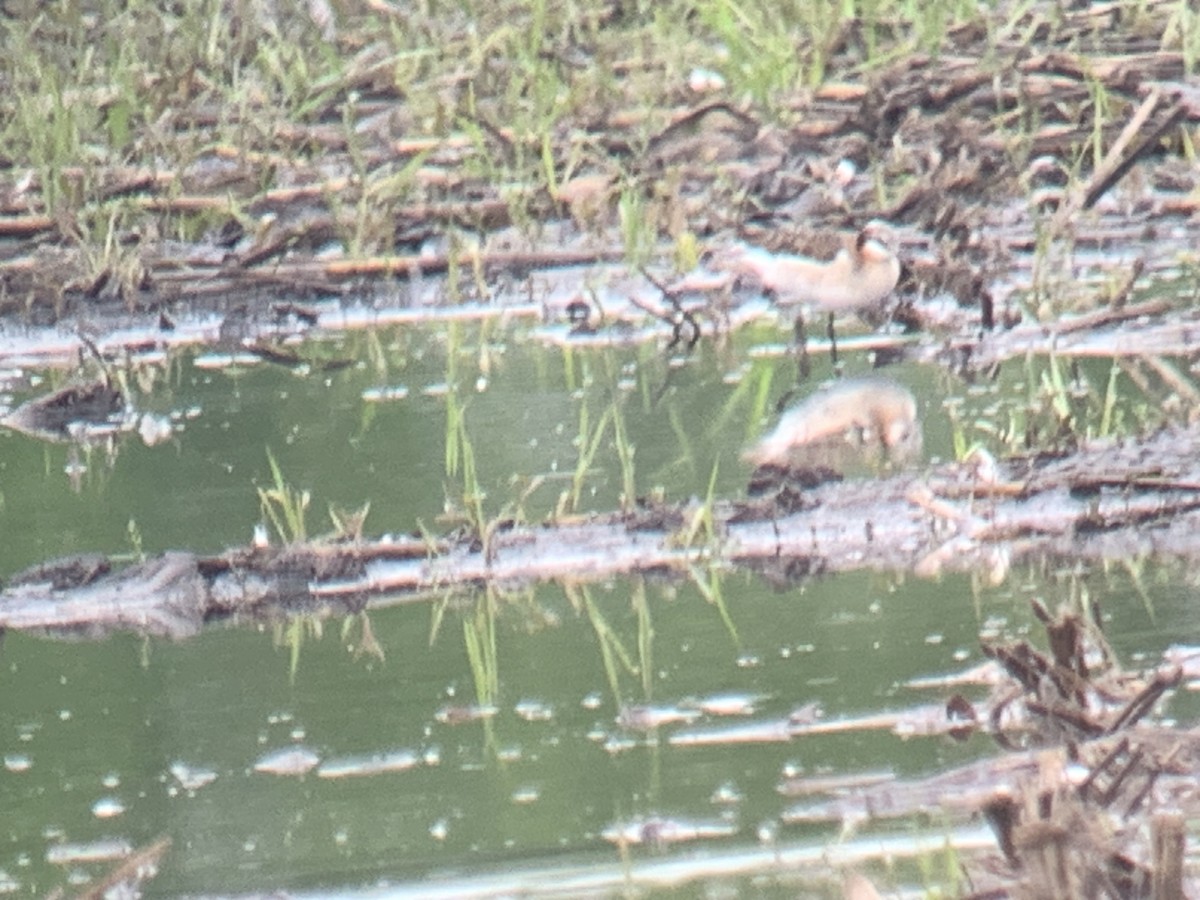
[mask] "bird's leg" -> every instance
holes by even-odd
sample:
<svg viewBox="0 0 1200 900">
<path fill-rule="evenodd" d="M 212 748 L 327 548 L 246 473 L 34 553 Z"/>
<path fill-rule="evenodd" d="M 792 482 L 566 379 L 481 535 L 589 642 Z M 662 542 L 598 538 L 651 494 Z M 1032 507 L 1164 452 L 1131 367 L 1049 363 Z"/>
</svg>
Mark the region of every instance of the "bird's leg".
<svg viewBox="0 0 1200 900">
<path fill-rule="evenodd" d="M 802 312 L 798 312 L 794 322 L 794 339 L 799 349 L 798 374 L 798 380 L 802 381 L 808 379 L 811 372 L 811 368 L 807 350 L 807 342 L 806 331 Z"/>
<path fill-rule="evenodd" d="M 836 370 L 838 359 L 834 323 L 834 313 L 830 312 L 828 318 L 827 329 L 827 333 L 830 344 L 831 366 Z"/>
</svg>

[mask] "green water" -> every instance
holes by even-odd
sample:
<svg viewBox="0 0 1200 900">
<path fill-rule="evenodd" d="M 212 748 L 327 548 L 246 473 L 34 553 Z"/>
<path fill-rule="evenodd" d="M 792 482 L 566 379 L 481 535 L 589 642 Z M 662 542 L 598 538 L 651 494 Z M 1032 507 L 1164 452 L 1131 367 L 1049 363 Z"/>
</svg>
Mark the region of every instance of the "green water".
<svg viewBox="0 0 1200 900">
<path fill-rule="evenodd" d="M 752 574 L 730 573 L 718 580 L 720 604 L 689 582 L 619 581 L 571 590 L 552 584 L 512 595 L 470 596 L 389 608 L 315 626 L 219 626 L 178 645 L 123 634 L 95 643 L 66 643 L 10 632 L 0 648 L 0 887 L 16 896 L 36 896 L 107 870 L 112 862 L 53 862 L 52 847 L 112 839 L 139 847 L 165 835 L 174 841 L 151 895 L 346 889 L 470 876 L 567 861 L 593 867 L 621 863 L 619 851 L 601 835 L 609 826 L 652 816 L 722 825 L 730 835 L 671 848 L 632 847 L 632 859 L 652 859 L 756 846 L 765 832 L 780 841 L 835 843 L 838 827 L 776 825 L 791 801 L 775 791 L 783 774 L 888 770 L 913 776 L 995 751 L 988 739 L 898 738 L 882 730 L 782 742 L 685 747 L 669 740 L 681 731 L 776 719 L 815 702 L 827 717 L 867 714 L 946 698 L 905 688 L 904 681 L 978 664 L 980 630 L 1013 637 L 1030 632 L 1029 599 L 1040 596 L 1050 607 L 1084 589 L 1103 604 L 1114 645 L 1124 658 L 1154 661 L 1168 644 L 1200 640 L 1184 575 L 1167 569 L 1118 567 L 1105 571 L 1020 567 L 996 588 L 964 575 L 933 581 L 861 572 L 778 590 Z M 371 505 L 366 532 L 439 530 L 446 506 L 462 506 L 463 482 L 445 471 L 447 383 L 464 409 L 487 511 L 540 520 L 559 503 L 577 463 L 583 409 L 592 428 L 607 413 L 621 416 L 632 446 L 635 489 L 676 499 L 705 495 L 715 466 L 717 496 L 739 497 L 748 474 L 737 454 L 768 422 L 771 404 L 794 382 L 794 363 L 705 346 L 675 367 L 656 348 L 552 350 L 517 334 L 440 329 L 359 335 L 324 351 L 370 361 L 335 373 L 295 373 L 264 365 L 236 372 L 201 369 L 185 358 L 141 375 L 138 405 L 182 420 L 172 441 L 148 448 L 132 434 L 86 453 L 0 430 L 0 577 L 54 555 L 91 551 L 153 554 L 173 547 L 208 552 L 246 543 L 261 517 L 256 487 L 270 486 L 269 448 L 289 484 L 311 491 L 309 533 L 328 531 L 327 508 Z M 969 391 L 940 374 L 899 367 L 892 374 L 920 395 L 928 456 L 950 457 L 952 423 L 940 400 L 953 389 L 982 411 L 1021 395 L 1023 374 Z M 754 701 L 747 716 L 711 716 L 645 733 L 617 725 L 620 704 L 670 704 L 721 694 Z M 255 762 L 296 745 L 324 766 L 389 753 L 408 763 L 392 771 L 338 778 L 258 773 Z M 579 509 L 612 510 L 621 495 L 621 458 L 608 431 L 584 480 Z M 495 679 L 492 716 L 454 724 L 446 709 L 477 703 L 477 677 Z M 387 403 L 363 399 L 370 389 L 400 386 L 409 396 Z M 209 774 L 208 784 L 181 785 L 180 766 Z M 87 468 L 74 482 L 64 471 L 73 453 Z M 487 658 L 470 657 L 468 633 Z"/>
</svg>

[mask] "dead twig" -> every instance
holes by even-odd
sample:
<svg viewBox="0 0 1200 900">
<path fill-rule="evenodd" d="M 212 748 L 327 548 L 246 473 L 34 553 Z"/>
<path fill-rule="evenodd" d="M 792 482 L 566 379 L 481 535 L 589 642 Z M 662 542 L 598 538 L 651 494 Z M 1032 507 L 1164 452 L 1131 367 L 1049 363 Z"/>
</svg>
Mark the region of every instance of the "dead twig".
<svg viewBox="0 0 1200 900">
<path fill-rule="evenodd" d="M 1061 234 L 1072 217 L 1080 210 L 1090 208 L 1102 194 L 1126 173 L 1139 156 L 1149 145 L 1148 141 L 1141 143 L 1135 152 L 1126 157 L 1125 151 L 1157 107 L 1162 95 L 1158 88 L 1153 88 L 1096 167 L 1089 179 L 1076 185 L 1066 196 L 1050 222 L 1050 232 L 1055 235 Z M 1174 124 L 1182 114 L 1182 108 L 1177 104 L 1165 122 L 1165 127 Z M 1162 125 L 1151 133 L 1155 140 L 1162 132 Z"/>
</svg>

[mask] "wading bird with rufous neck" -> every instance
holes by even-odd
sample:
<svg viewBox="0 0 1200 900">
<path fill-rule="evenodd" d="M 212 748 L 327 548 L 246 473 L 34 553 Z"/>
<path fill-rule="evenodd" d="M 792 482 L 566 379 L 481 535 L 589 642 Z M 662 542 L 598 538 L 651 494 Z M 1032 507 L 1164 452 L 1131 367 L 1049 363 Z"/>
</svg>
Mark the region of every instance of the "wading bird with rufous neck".
<svg viewBox="0 0 1200 900">
<path fill-rule="evenodd" d="M 880 310 L 898 283 L 902 266 L 896 252 L 896 235 L 886 223 L 873 219 L 856 234 L 842 236 L 838 250 L 831 259 L 821 260 L 787 253 L 773 253 L 757 247 L 738 245 L 718 255 L 714 266 L 738 276 L 754 278 L 778 305 L 799 307 L 796 320 L 796 336 L 801 346 L 802 369 L 807 375 L 807 360 L 803 314 L 805 307 L 828 313 L 828 333 L 833 364 L 837 362 L 834 315 L 841 312 L 871 313 Z"/>
</svg>

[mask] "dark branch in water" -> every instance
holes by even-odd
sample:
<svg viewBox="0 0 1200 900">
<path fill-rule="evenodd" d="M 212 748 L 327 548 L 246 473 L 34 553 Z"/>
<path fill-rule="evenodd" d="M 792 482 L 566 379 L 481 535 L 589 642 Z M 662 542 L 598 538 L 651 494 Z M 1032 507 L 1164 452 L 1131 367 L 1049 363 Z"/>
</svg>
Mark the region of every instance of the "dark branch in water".
<svg viewBox="0 0 1200 900">
<path fill-rule="evenodd" d="M 1198 812 L 1192 785 L 1195 766 L 1200 763 L 1200 742 L 1194 734 L 1144 720 L 1158 698 L 1184 680 L 1180 665 L 1144 677 L 1125 672 L 1112 660 L 1090 672 L 1087 660 L 1100 656 L 1098 626 L 1077 613 L 1050 614 L 1043 608 L 1034 611 L 1047 630 L 1051 652 L 1045 653 L 1026 640 L 984 648 L 1005 670 L 977 711 L 956 717 L 990 733 L 1002 747 L 1020 749 L 993 759 L 976 762 L 917 781 L 843 778 L 840 783 L 823 785 L 809 777 L 790 779 L 779 786 L 784 795 L 806 797 L 825 793 L 829 799 L 807 799 L 785 813 L 784 821 L 857 823 L 932 814 L 955 823 L 980 814 L 994 832 L 997 851 L 959 855 L 972 886 L 971 898 L 1183 898 L 1186 818 Z M 1172 812 L 1156 814 L 1147 829 L 1144 811 L 1149 805 Z M 1070 649 L 1053 635 L 1071 635 Z"/>
<path fill-rule="evenodd" d="M 123 629 L 178 638 L 195 634 L 205 622 L 219 618 L 280 616 L 300 611 L 350 611 L 424 599 L 440 593 L 489 585 L 502 588 L 555 579 L 601 580 L 632 573 L 674 573 L 682 578 L 700 561 L 755 568 L 774 581 L 789 582 L 814 575 L 868 568 L 930 576 L 949 570 L 978 570 L 1001 579 L 1009 566 L 1025 558 L 1112 559 L 1158 554 L 1196 560 L 1200 555 L 1200 463 L 1195 450 L 1200 434 L 1194 430 L 1165 430 L 1147 439 L 1097 443 L 1068 456 L 1032 456 L 1009 460 L 986 482 L 966 465 L 945 465 L 927 473 L 796 486 L 776 495 L 719 503 L 712 509 L 712 537 L 704 544 L 689 543 L 683 532 L 700 511 L 694 506 L 648 506 L 589 519 L 495 530 L 484 553 L 472 535 L 439 539 L 389 538 L 371 542 L 318 542 L 271 548 L 236 548 L 211 558 L 178 551 L 110 573 L 103 558 L 81 566 L 78 558 L 44 565 L 13 580 L 0 594 L 0 626 L 86 637 Z M 1008 659 L 1014 675 L 1028 687 L 1048 674 Z M 1055 659 L 1070 658 L 1079 638 L 1066 631 L 1060 637 Z M 1076 690 L 1060 665 L 1053 679 L 1064 697 Z M 1085 667 L 1070 675 L 1077 683 L 1089 675 Z"/>
</svg>

